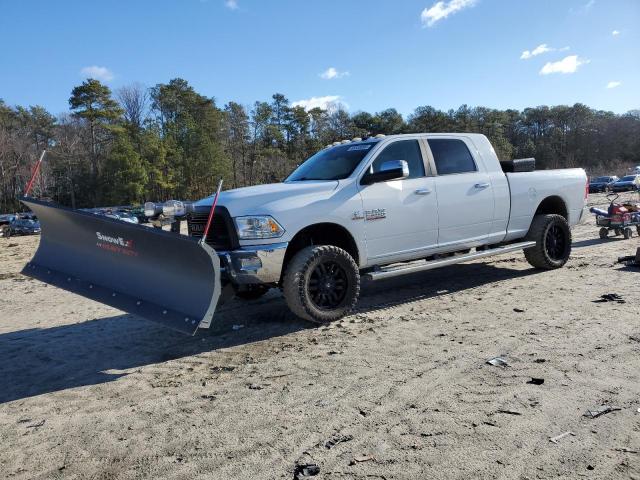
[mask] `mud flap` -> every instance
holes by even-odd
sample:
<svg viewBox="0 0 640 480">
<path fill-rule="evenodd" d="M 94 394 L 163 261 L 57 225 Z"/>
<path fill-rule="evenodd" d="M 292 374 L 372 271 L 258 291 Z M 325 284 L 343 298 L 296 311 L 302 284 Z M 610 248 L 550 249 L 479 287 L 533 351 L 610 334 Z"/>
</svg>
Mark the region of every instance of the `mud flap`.
<svg viewBox="0 0 640 480">
<path fill-rule="evenodd" d="M 220 263 L 216 252 L 210 247 L 194 238 L 71 209 L 28 198 L 19 199 L 36 214 L 41 224 L 40 244 L 33 259 L 23 268 L 23 274 L 63 289 L 162 324 L 173 329 L 194 335 L 198 328 L 206 328 L 210 326 L 221 291 Z"/>
</svg>

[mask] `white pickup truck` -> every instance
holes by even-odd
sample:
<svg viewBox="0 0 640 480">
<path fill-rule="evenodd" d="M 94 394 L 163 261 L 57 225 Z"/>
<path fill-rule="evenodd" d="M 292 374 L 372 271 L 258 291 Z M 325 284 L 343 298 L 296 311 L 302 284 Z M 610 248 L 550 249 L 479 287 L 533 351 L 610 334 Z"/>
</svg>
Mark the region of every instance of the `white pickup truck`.
<svg viewBox="0 0 640 480">
<path fill-rule="evenodd" d="M 62 288 L 190 333 L 209 326 L 218 302 L 233 293 L 246 300 L 259 297 L 272 287 L 281 287 L 288 306 L 298 317 L 321 323 L 335 321 L 351 311 L 359 297 L 361 276 L 376 280 L 523 249 L 526 258 L 535 268 L 552 269 L 564 266 L 571 251 L 571 226 L 579 222 L 584 210 L 588 181 L 583 169 L 534 171 L 535 160 L 525 159 L 500 163 L 487 137 L 477 134 L 409 134 L 336 142 L 305 161 L 282 183 L 235 189 L 189 204 L 174 201 L 144 206 L 148 216 L 160 215 L 162 221 L 186 217 L 189 236 L 133 225 L 26 198 L 21 200 L 36 212 L 43 225 L 40 248 L 22 272 Z"/>
<path fill-rule="evenodd" d="M 238 286 L 237 295 L 244 298 L 256 298 L 275 285 L 281 287 L 289 307 L 297 316 L 316 322 L 331 322 L 347 314 L 358 301 L 361 275 L 376 279 L 432 268 L 523 248 L 527 259 L 534 267 L 549 269 L 562 267 L 569 257 L 571 246 L 570 227 L 580 220 L 585 205 L 587 178 L 583 169 L 573 169 L 517 172 L 532 169 L 533 159 L 500 163 L 488 139 L 481 134 L 408 134 L 340 142 L 326 148 L 305 161 L 282 183 L 243 188 L 222 192 L 216 208 L 216 221 L 206 238 L 222 259 L 227 280 Z M 200 234 L 213 199 L 209 197 L 196 203 L 194 212 L 187 217 L 190 235 Z"/>
</svg>

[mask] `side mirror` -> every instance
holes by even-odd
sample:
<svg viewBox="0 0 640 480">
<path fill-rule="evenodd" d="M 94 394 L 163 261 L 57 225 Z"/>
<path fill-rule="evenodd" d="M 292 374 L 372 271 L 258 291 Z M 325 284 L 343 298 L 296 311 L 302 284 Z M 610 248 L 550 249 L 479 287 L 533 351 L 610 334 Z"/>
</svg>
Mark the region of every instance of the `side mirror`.
<svg viewBox="0 0 640 480">
<path fill-rule="evenodd" d="M 390 160 L 392 161 L 387 161 L 382 164 L 380 170 L 376 172 L 369 172 L 361 179 L 361 184 L 365 185 L 399 179 L 406 178 L 409 176 L 409 172 L 408 163 L 404 160 Z"/>
</svg>

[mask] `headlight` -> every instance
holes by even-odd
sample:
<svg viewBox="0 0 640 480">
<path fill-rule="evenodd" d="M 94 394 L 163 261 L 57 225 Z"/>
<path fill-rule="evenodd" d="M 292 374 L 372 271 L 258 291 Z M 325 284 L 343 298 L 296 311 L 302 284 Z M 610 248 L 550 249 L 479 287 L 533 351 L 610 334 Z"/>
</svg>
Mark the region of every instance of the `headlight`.
<svg viewBox="0 0 640 480">
<path fill-rule="evenodd" d="M 186 214 L 186 209 L 184 203 L 180 201 L 176 200 L 169 200 L 162 205 L 162 212 L 165 216 L 169 217 L 182 216 Z"/>
<path fill-rule="evenodd" d="M 234 219 L 236 224 L 239 240 L 248 240 L 274 238 L 282 236 L 285 231 L 271 216 L 247 216 L 245 217 L 237 217 Z"/>
</svg>

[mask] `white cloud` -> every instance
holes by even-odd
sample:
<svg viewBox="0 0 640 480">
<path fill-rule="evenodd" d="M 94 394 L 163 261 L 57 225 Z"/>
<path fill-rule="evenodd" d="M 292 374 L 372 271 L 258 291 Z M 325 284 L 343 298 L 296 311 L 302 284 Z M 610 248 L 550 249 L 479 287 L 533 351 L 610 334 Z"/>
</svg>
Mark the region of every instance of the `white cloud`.
<svg viewBox="0 0 640 480">
<path fill-rule="evenodd" d="M 541 44 L 535 48 L 531 51 L 527 50 L 523 51 L 520 58 L 523 59 L 529 59 L 535 56 L 548 52 L 555 50 L 554 48 L 551 48 L 546 45 L 548 44 Z"/>
<path fill-rule="evenodd" d="M 423 10 L 421 14 L 421 20 L 424 26 L 430 27 L 439 21 L 465 8 L 473 6 L 477 0 L 451 0 L 447 1 L 439 1 L 430 7 Z"/>
<path fill-rule="evenodd" d="M 306 99 L 300 100 L 292 103 L 292 107 L 301 106 L 306 110 L 310 110 L 314 108 L 320 108 L 325 110 L 336 107 L 341 106 L 346 106 L 341 100 L 342 97 L 338 95 L 329 95 L 331 96 L 313 97 Z"/>
<path fill-rule="evenodd" d="M 569 13 L 574 14 L 580 14 L 584 15 L 589 14 L 589 13 L 595 4 L 597 0 L 590 0 L 576 8 L 572 7 L 569 9 Z"/>
<path fill-rule="evenodd" d="M 526 60 L 545 53 L 556 51 L 567 51 L 571 47 L 565 47 L 558 49 L 559 48 L 550 47 L 546 44 L 541 44 L 535 48 L 531 51 L 527 50 L 523 51 L 520 58 Z"/>
<path fill-rule="evenodd" d="M 559 61 L 555 62 L 549 62 L 545 64 L 539 73 L 542 75 L 546 75 L 556 73 L 560 73 L 565 74 L 572 73 L 576 72 L 581 65 L 586 64 L 591 61 L 586 59 L 581 59 L 576 55 L 570 55 Z"/>
<path fill-rule="evenodd" d="M 238 1 L 236 0 L 225 0 L 225 5 L 228 9 L 232 10 L 236 10 L 239 8 Z"/>
<path fill-rule="evenodd" d="M 608 89 L 612 89 L 618 87 L 622 84 L 620 81 L 609 81 L 606 87 Z"/>
<path fill-rule="evenodd" d="M 621 32 L 617 30 L 613 30 L 611 34 L 613 35 L 611 36 L 618 36 L 620 33 Z"/>
<path fill-rule="evenodd" d="M 86 77 L 108 82 L 114 78 L 114 74 L 106 67 L 96 66 L 91 66 L 83 67 L 80 72 L 81 75 Z"/>
<path fill-rule="evenodd" d="M 350 75 L 351 74 L 347 71 L 338 71 L 335 67 L 331 67 L 327 69 L 327 70 L 320 74 L 320 77 L 324 79 L 330 80 L 331 79 L 337 79 L 345 77 Z"/>
</svg>

